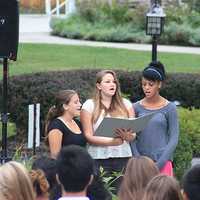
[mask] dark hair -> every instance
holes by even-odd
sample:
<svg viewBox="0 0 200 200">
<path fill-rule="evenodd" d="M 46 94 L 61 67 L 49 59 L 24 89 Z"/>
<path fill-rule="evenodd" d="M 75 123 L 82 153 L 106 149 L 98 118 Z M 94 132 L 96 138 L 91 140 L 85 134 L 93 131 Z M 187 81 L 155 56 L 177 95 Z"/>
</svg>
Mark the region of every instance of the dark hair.
<svg viewBox="0 0 200 200">
<path fill-rule="evenodd" d="M 59 199 L 57 198 L 61 197 L 61 188 L 57 181 L 56 176 L 57 169 L 56 168 L 56 160 L 52 158 L 46 156 L 42 156 L 37 158 L 33 161 L 32 168 L 33 169 L 35 170 L 40 169 L 44 171 L 46 177 L 49 184 L 49 198 L 50 200 Z"/>
<path fill-rule="evenodd" d="M 102 179 L 101 175 L 94 175 L 93 181 L 92 182 L 88 187 L 87 192 L 87 196 L 88 196 L 90 200 L 112 200 L 112 196 L 108 189 L 106 188 Z"/>
<path fill-rule="evenodd" d="M 199 200 L 200 198 L 200 164 L 196 164 L 196 165 L 192 167 L 192 168 L 187 171 L 183 177 L 182 183 L 183 187 L 183 189 L 189 199 L 190 200 Z"/>
<path fill-rule="evenodd" d="M 46 117 L 45 128 L 45 133 L 46 137 L 48 133 L 47 130 L 48 132 L 48 127 L 51 121 L 56 118 L 64 114 L 64 110 L 65 111 L 63 107 L 63 104 L 68 104 L 70 101 L 73 95 L 77 94 L 76 91 L 72 90 L 60 90 L 55 96 L 55 105 L 51 106 L 48 112 Z"/>
<path fill-rule="evenodd" d="M 56 160 L 52 158 L 46 156 L 42 156 L 38 158 L 33 161 L 32 168 L 34 170 L 40 169 L 44 171 L 46 177 L 49 183 L 51 189 L 53 187 L 56 182 L 57 184 L 56 175 Z"/>
<path fill-rule="evenodd" d="M 164 81 L 166 77 L 165 72 L 164 65 L 159 61 L 155 61 L 157 62 L 152 62 L 143 70 L 142 75 L 145 79 L 153 81 Z"/>
<path fill-rule="evenodd" d="M 89 183 L 91 176 L 93 173 L 93 160 L 86 150 L 83 148 L 77 145 L 70 145 L 62 148 L 57 158 L 57 171 L 58 177 L 63 187 L 66 192 L 79 192 L 84 190 Z"/>
</svg>

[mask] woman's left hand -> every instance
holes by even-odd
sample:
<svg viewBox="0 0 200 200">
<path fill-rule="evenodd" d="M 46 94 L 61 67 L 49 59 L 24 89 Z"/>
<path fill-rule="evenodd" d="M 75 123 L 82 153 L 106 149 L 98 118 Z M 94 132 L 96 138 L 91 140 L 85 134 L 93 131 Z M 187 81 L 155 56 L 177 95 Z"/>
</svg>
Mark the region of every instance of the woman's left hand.
<svg viewBox="0 0 200 200">
<path fill-rule="evenodd" d="M 122 138 L 124 140 L 128 142 L 129 142 L 135 139 L 136 137 L 136 133 L 133 133 L 131 129 L 126 129 L 122 128 L 120 129 L 116 129 L 116 131 L 115 132 L 117 136 Z"/>
</svg>

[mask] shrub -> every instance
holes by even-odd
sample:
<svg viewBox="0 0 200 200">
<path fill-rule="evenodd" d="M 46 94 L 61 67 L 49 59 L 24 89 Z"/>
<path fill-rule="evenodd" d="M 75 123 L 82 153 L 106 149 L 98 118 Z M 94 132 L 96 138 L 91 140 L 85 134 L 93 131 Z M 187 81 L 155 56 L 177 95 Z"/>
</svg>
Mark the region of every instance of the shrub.
<svg viewBox="0 0 200 200">
<path fill-rule="evenodd" d="M 167 80 L 163 83 L 163 87 L 161 91 L 161 94 L 165 97 L 172 101 L 178 100 L 181 104 L 182 105 L 180 106 L 192 108 L 190 107 L 200 108 L 199 93 L 200 95 L 200 75 L 198 74 L 174 73 L 173 75 L 172 73 L 167 75 Z M 121 87 L 123 92 L 130 95 L 130 100 L 134 101 L 141 98 L 143 95 L 139 82 L 141 76 L 140 72 L 122 72 L 124 71 L 120 72 L 120 79 Z"/>
<path fill-rule="evenodd" d="M 61 31 L 63 26 L 63 22 L 65 21 L 62 21 L 58 18 L 54 18 L 54 20 L 50 21 L 50 25 L 53 30 L 54 35 L 55 34 L 59 34 Z"/>
<path fill-rule="evenodd" d="M 146 27 L 146 17 L 145 12 L 146 14 L 148 10 L 147 5 L 141 5 L 136 8 L 138 9 L 131 9 L 127 12 L 127 16 L 128 20 L 127 22 L 131 24 L 134 28 L 140 30 L 140 31 L 144 31 Z"/>
<path fill-rule="evenodd" d="M 54 105 L 54 95 L 58 90 L 63 89 L 76 89 L 79 93 L 82 99 L 86 99 L 90 94 L 89 90 L 91 86 L 90 85 L 90 80 L 93 76 L 90 76 L 90 72 L 80 71 L 67 71 L 63 72 L 56 72 L 42 73 L 38 73 L 31 75 L 24 75 L 12 77 L 10 80 L 8 90 L 8 111 L 10 114 L 10 120 L 16 123 L 17 133 L 22 135 L 27 133 L 28 111 L 28 104 L 39 103 L 41 104 L 41 117 L 42 129 L 44 126 L 44 119 L 47 112 L 50 106 Z M 0 94 L 0 98 L 2 98 L 2 94 Z"/>
<path fill-rule="evenodd" d="M 84 39 L 89 40 L 103 41 L 110 42 L 138 42 L 145 41 L 145 39 L 148 40 L 146 36 L 145 36 L 143 32 L 142 33 L 140 32 L 135 33 L 134 30 L 127 26 L 123 25 L 119 25 L 114 28 L 115 27 L 108 28 L 110 29 L 105 28 L 103 24 L 102 23 L 102 27 L 103 28 L 99 27 L 94 30 L 87 31 L 89 32 L 85 35 Z"/>
<path fill-rule="evenodd" d="M 109 20 L 96 23 L 92 23 L 84 20 L 78 19 L 76 21 L 77 15 L 76 17 L 72 17 L 66 20 L 62 19 L 53 18 L 51 21 L 51 26 L 53 30 L 52 33 L 54 35 L 58 35 L 62 37 L 64 37 L 76 39 L 93 40 L 97 41 L 116 42 L 138 42 L 136 43 L 148 42 L 150 41 L 149 37 L 146 36 L 144 32 L 137 29 L 131 24 L 123 24 L 113 25 L 112 21 Z"/>
<path fill-rule="evenodd" d="M 127 5 L 119 6 L 118 3 L 113 1 L 111 6 L 108 2 L 107 2 L 92 0 L 83 0 L 85 1 L 81 1 L 77 4 L 78 10 L 77 14 L 81 16 L 80 17 L 89 22 L 94 23 L 97 21 L 101 22 L 106 21 L 110 21 L 114 24 L 121 24 L 126 23 L 129 19 L 127 14 L 129 10 Z"/>
<path fill-rule="evenodd" d="M 175 152 L 174 161 L 175 170 L 175 174 L 180 181 L 181 176 L 184 174 L 185 170 L 189 168 L 191 164 L 192 157 L 200 156 L 200 129 L 199 125 L 200 115 L 200 110 L 194 109 L 190 109 L 179 108 L 178 111 L 179 117 L 180 133 L 179 142 Z"/>
<path fill-rule="evenodd" d="M 74 15 L 66 19 L 52 19 L 51 21 L 52 33 L 63 37 L 79 39 L 103 41 L 118 42 L 126 42 L 149 43 L 150 41 L 149 37 L 146 36 L 145 31 L 145 22 L 147 10 L 147 6 L 139 6 L 135 9 L 130 9 L 126 6 L 119 6 L 114 0 L 112 6 L 107 3 L 95 0 L 85 0 L 78 4 L 78 12 Z M 187 7 L 183 7 L 169 6 L 166 10 L 167 17 L 166 18 L 165 30 L 160 39 L 160 43 L 165 44 L 187 45 L 194 46 L 200 46 L 199 32 L 200 26 L 200 15 L 198 12 L 192 11 Z"/>
<path fill-rule="evenodd" d="M 192 37 L 190 37 L 189 42 L 191 44 L 194 46 L 199 46 L 200 44 L 200 36 L 199 38 L 200 32 L 200 28 L 196 29 L 194 29 L 194 31 L 192 35 Z"/>
<path fill-rule="evenodd" d="M 166 12 L 166 25 L 168 25 L 168 24 L 173 22 L 177 24 L 183 24 L 185 20 L 186 22 L 187 16 L 191 13 L 190 10 L 186 7 L 180 7 L 174 6 L 170 6 L 165 10 Z"/>
<path fill-rule="evenodd" d="M 191 12 L 187 19 L 189 24 L 194 28 L 199 28 L 200 26 L 200 13 L 194 12 L 195 11 Z"/>
<path fill-rule="evenodd" d="M 149 42 L 149 38 L 145 34 L 143 30 L 145 25 L 145 17 L 144 13 L 148 8 L 141 6 L 134 10 L 129 10 L 127 6 L 120 6 L 116 3 L 113 3 L 111 7 L 108 3 L 96 1 L 86 0 L 88 1 L 82 1 L 78 3 L 78 12 L 69 18 L 65 19 L 52 18 L 50 25 L 52 29 L 52 34 L 57 35 L 64 37 L 70 38 L 101 41 L 122 42 Z"/>
<path fill-rule="evenodd" d="M 125 6 L 118 6 L 116 3 L 111 6 L 110 6 L 107 4 L 106 4 L 101 8 L 103 8 L 102 11 L 104 15 L 105 17 L 106 15 L 106 19 L 110 19 L 113 23 L 114 24 L 122 24 L 127 23 L 129 19 L 127 13 L 128 15 L 128 8 L 125 4 Z"/>
<path fill-rule="evenodd" d="M 77 12 L 78 12 L 77 14 L 83 19 L 87 21 L 92 23 L 98 20 L 102 20 L 101 19 L 102 16 L 103 18 L 103 14 L 101 17 L 101 8 L 103 5 L 100 1 L 96 0 L 85 0 L 83 1 L 84 0 L 77 2 Z"/>
<path fill-rule="evenodd" d="M 162 44 L 163 43 L 171 44 L 182 45 L 200 45 L 200 43 L 191 43 L 191 39 L 192 39 L 195 33 L 195 29 L 192 28 L 188 23 L 184 23 L 180 25 L 179 25 L 174 22 L 170 22 L 168 26 L 165 27 L 165 31 L 160 40 Z"/>
<path fill-rule="evenodd" d="M 194 109 L 189 110 L 187 109 L 180 109 L 179 112 L 180 128 L 180 132 L 186 134 L 190 140 L 192 145 L 192 153 L 194 157 L 200 157 L 200 128 L 199 124 L 200 118 L 200 110 Z"/>
<path fill-rule="evenodd" d="M 28 104 L 37 103 L 41 103 L 41 119 L 43 123 L 43 121 L 48 109 L 54 102 L 53 97 L 55 92 L 61 89 L 74 89 L 78 91 L 81 97 L 82 102 L 89 97 L 90 93 L 93 88 L 94 82 L 94 78 L 97 70 L 75 70 L 73 71 L 53 72 L 35 73 L 37 74 L 15 76 L 11 77 L 9 81 L 8 94 L 8 105 L 10 116 L 11 121 L 15 122 L 18 130 L 22 129 L 24 133 L 26 128 L 27 122 L 27 108 Z M 190 107 L 200 108 L 200 103 L 199 99 L 200 91 L 200 78 L 198 74 L 187 74 L 182 73 L 178 74 L 169 74 L 168 78 L 161 91 L 162 95 L 172 101 L 178 100 L 182 105 L 180 106 L 192 108 Z M 140 85 L 140 72 L 130 72 L 121 70 L 117 71 L 121 85 L 121 89 L 124 94 L 128 95 L 132 102 L 134 102 L 142 98 L 143 94 Z M 0 91 L 0 100 L 2 97 L 2 91 Z M 0 85 L 2 85 L 1 81 Z"/>
<path fill-rule="evenodd" d="M 186 170 L 191 166 L 192 154 L 191 142 L 188 137 L 187 133 L 183 132 L 181 132 L 180 135 L 178 145 L 176 149 L 173 162 L 174 164 L 174 172 L 176 177 L 180 180 Z"/>
<path fill-rule="evenodd" d="M 169 99 L 173 101 L 178 100 L 181 104 L 181 106 L 189 108 L 193 107 L 198 108 L 200 108 L 200 103 L 199 99 L 198 94 L 200 94 L 200 82 L 199 78 L 200 78 L 199 74 L 173 73 L 175 74 L 169 74 L 167 79 L 163 86 L 163 89 L 161 90 L 161 94 Z"/>
</svg>

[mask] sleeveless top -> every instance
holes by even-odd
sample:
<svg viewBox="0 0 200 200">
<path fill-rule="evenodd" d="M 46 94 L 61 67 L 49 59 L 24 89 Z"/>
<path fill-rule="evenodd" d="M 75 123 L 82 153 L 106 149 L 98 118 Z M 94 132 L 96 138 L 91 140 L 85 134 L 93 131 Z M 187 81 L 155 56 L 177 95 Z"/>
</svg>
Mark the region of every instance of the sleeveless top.
<svg viewBox="0 0 200 200">
<path fill-rule="evenodd" d="M 132 155 L 132 154 L 129 142 L 124 141 L 124 143 L 120 145 L 116 146 L 100 146 L 89 144 L 87 145 L 89 154 L 91 155 L 93 159 L 99 159 L 116 158 L 131 157 Z M 94 103 L 92 99 L 89 99 L 83 104 L 82 109 L 87 111 L 92 114 L 94 110 Z M 97 129 L 104 117 L 104 111 L 103 109 L 98 119 L 94 125 L 93 123 L 93 127 L 94 133 L 96 129 Z M 123 101 L 127 109 L 129 109 L 132 107 L 132 103 L 128 100 L 123 98 Z M 106 117 L 110 117 L 109 113 Z"/>
</svg>

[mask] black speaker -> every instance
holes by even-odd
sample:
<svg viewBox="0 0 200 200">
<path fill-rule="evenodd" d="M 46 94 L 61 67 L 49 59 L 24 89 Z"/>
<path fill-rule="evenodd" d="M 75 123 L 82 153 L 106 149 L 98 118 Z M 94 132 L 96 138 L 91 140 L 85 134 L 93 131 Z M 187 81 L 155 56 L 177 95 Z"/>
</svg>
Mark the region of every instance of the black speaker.
<svg viewBox="0 0 200 200">
<path fill-rule="evenodd" d="M 17 58 L 18 43 L 19 37 L 19 12 L 18 1 L 16 0 L 0 0 L 0 58 L 7 58 L 11 60 L 16 60 Z"/>
</svg>

